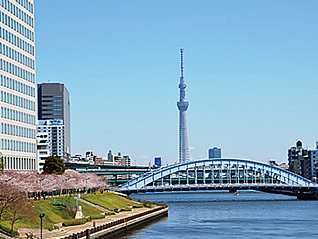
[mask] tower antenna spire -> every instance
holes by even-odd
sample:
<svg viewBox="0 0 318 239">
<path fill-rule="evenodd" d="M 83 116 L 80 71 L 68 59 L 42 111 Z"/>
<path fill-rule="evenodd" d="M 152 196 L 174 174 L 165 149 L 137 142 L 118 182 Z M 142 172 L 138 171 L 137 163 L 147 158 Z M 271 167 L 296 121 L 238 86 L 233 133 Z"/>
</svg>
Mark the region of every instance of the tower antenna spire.
<svg viewBox="0 0 318 239">
<path fill-rule="evenodd" d="M 180 99 L 178 103 L 177 101 L 177 105 L 179 110 L 179 162 L 183 162 L 189 160 L 189 151 L 188 136 L 188 132 L 186 114 L 187 108 L 188 110 L 189 103 L 186 99 L 185 93 L 186 86 L 184 77 L 183 72 L 184 68 L 183 67 L 183 51 L 185 51 L 181 48 L 180 50 L 181 54 L 181 74 L 179 87 L 180 91 Z"/>
<path fill-rule="evenodd" d="M 180 49 L 181 55 L 181 77 L 184 77 L 183 72 L 183 68 L 184 70 L 183 65 L 183 53 L 184 49 L 182 48 Z"/>
</svg>

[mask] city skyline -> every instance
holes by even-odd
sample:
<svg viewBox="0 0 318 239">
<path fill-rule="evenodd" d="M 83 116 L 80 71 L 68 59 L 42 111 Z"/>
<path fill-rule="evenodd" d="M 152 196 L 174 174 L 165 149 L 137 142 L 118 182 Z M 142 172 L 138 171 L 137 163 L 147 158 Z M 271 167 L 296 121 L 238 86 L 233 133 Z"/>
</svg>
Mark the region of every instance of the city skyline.
<svg viewBox="0 0 318 239">
<path fill-rule="evenodd" d="M 184 47 L 187 51 L 187 64 L 188 96 L 191 101 L 191 112 L 188 116 L 190 141 L 190 154 L 192 158 L 206 158 L 207 148 L 217 145 L 221 147 L 225 157 L 239 157 L 265 161 L 269 158 L 287 162 L 287 150 L 298 138 L 310 147 L 314 147 L 318 134 L 315 123 L 318 118 L 315 108 L 317 83 L 317 71 L 315 65 L 318 50 L 316 45 L 317 33 L 313 30 L 318 20 L 315 11 L 318 5 L 314 1 L 302 2 L 295 1 L 249 2 L 217 1 L 193 3 L 189 1 L 163 1 L 159 3 L 143 1 L 136 3 L 125 2 L 93 1 L 90 5 L 83 1 L 35 2 L 37 61 L 37 83 L 48 82 L 59 82 L 66 85 L 71 95 L 72 155 L 88 150 L 105 157 L 109 149 L 127 154 L 139 164 L 145 164 L 157 155 L 162 156 L 163 164 L 176 162 L 178 158 L 178 114 L 174 108 L 178 93 L 175 88 L 179 74 L 179 48 Z M 63 8 L 58 11 L 52 11 L 61 4 Z"/>
</svg>

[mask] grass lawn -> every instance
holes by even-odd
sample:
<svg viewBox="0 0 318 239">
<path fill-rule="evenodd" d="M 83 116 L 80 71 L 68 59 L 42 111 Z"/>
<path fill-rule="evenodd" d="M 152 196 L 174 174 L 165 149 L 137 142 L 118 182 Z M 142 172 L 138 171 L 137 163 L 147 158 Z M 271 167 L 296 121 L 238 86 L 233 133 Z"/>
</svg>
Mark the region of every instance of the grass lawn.
<svg viewBox="0 0 318 239">
<path fill-rule="evenodd" d="M 69 220 L 74 219 L 68 213 L 64 206 L 53 206 L 53 198 L 48 198 L 45 200 L 31 202 L 29 203 L 33 203 L 34 209 L 38 215 L 44 212 L 45 216 L 43 219 L 43 228 L 48 229 L 52 229 L 54 224 L 63 222 Z M 34 222 L 28 221 L 16 221 L 14 228 L 16 230 L 21 227 L 26 228 L 40 228 L 40 219 L 38 216 Z M 100 215 L 101 211 L 84 203 L 80 202 L 77 205 L 81 205 L 85 217 L 87 216 Z M 0 224 L 5 226 L 11 228 L 10 221 L 1 221 Z M 70 205 L 75 205 L 75 201 L 74 197 L 70 197 Z"/>
<path fill-rule="evenodd" d="M 93 194 L 81 195 L 82 197 L 83 198 L 89 201 L 100 205 L 111 210 L 113 210 L 116 208 L 114 207 L 121 208 L 135 204 L 136 203 L 132 201 L 116 194 L 109 192 L 108 193 L 100 194 Z"/>
</svg>

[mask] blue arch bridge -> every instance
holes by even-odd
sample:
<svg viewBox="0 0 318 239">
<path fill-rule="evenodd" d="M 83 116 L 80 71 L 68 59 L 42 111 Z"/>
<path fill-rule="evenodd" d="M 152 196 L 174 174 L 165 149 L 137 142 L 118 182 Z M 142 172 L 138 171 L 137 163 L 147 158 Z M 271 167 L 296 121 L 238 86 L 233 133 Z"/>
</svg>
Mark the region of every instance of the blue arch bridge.
<svg viewBox="0 0 318 239">
<path fill-rule="evenodd" d="M 179 192 L 197 190 L 229 190 L 229 192 L 235 192 L 238 190 L 255 190 L 270 193 L 282 194 L 295 196 L 299 199 L 318 200 L 318 184 L 314 183 L 307 179 L 301 176 L 280 168 L 260 162 L 244 159 L 222 158 L 216 159 L 207 159 L 187 161 L 155 169 L 129 181 L 121 186 L 118 191 L 126 194 L 152 192 Z"/>
</svg>

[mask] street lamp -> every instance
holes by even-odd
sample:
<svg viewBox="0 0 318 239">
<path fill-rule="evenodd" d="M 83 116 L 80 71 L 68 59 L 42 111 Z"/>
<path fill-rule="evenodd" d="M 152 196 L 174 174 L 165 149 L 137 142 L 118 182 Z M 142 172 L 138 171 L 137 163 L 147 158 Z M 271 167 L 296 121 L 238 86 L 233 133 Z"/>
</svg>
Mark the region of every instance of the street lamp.
<svg viewBox="0 0 318 239">
<path fill-rule="evenodd" d="M 40 178 L 42 179 L 39 179 L 40 185 L 40 200 L 43 195 L 42 184 L 42 180 L 43 182 L 44 178 Z"/>
<path fill-rule="evenodd" d="M 40 236 L 41 234 L 41 239 L 42 239 L 42 218 L 46 215 L 43 213 L 39 215 L 39 216 L 41 220 L 41 231 Z"/>
<path fill-rule="evenodd" d="M 66 178 L 64 182 L 65 182 L 66 192 L 66 196 L 68 196 L 68 193 L 67 182 L 69 179 L 70 178 Z"/>
</svg>

